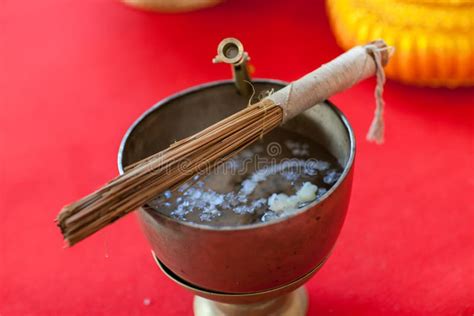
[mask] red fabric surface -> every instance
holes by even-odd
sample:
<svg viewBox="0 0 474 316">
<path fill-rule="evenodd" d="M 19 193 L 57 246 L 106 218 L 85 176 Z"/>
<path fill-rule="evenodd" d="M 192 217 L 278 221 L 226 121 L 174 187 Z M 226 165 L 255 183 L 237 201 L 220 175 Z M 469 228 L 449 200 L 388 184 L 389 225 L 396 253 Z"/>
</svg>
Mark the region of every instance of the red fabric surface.
<svg viewBox="0 0 474 316">
<path fill-rule="evenodd" d="M 256 67 L 255 76 L 292 80 L 341 53 L 329 29 L 323 1 L 229 1 L 218 7 L 197 12 L 177 15 L 154 14 L 131 9 L 111 0 L 52 0 L 24 1 L 2 0 L 0 7 L 0 315 L 192 315 L 192 295 L 166 278 L 153 263 L 149 248 L 132 214 L 71 249 L 63 249 L 61 235 L 52 221 L 62 206 L 86 194 L 117 174 L 116 157 L 119 143 L 128 126 L 144 111 L 163 97 L 196 84 L 231 77 L 227 66 L 210 64 L 218 43 L 223 37 L 236 36 L 242 40 Z M 473 202 L 473 89 L 433 89 L 405 86 L 389 81 L 386 86 L 387 118 L 386 145 L 378 146 L 365 142 L 364 137 L 372 116 L 374 80 L 369 80 L 332 99 L 348 116 L 358 138 L 355 180 L 351 203 L 345 225 L 331 257 L 325 266 L 308 284 L 310 299 L 309 315 L 470 315 L 474 314 Z M 146 297 L 152 301 L 148 306 L 143 303 Z"/>
</svg>

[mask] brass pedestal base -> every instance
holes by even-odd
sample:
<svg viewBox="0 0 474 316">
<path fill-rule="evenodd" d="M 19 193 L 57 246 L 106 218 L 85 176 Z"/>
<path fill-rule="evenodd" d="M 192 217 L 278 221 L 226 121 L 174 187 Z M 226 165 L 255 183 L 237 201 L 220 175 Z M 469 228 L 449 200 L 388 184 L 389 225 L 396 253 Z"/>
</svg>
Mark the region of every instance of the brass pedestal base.
<svg viewBox="0 0 474 316">
<path fill-rule="evenodd" d="M 157 264 L 164 273 L 172 280 L 195 294 L 194 301 L 194 316 L 302 316 L 306 315 L 308 307 L 308 297 L 307 292 L 303 284 L 307 282 L 321 267 L 328 257 L 326 257 L 312 270 L 308 273 L 300 278 L 286 285 L 276 288 L 258 292 L 248 293 L 225 293 L 206 290 L 191 284 L 177 276 L 160 261 L 152 251 L 152 254 Z"/>
<path fill-rule="evenodd" d="M 194 297 L 194 315 L 197 316 L 275 316 L 302 316 L 306 315 L 308 304 L 308 298 L 306 290 L 303 285 L 296 290 L 280 297 L 266 301 L 250 304 L 233 304 L 221 303 L 197 296 Z"/>
</svg>

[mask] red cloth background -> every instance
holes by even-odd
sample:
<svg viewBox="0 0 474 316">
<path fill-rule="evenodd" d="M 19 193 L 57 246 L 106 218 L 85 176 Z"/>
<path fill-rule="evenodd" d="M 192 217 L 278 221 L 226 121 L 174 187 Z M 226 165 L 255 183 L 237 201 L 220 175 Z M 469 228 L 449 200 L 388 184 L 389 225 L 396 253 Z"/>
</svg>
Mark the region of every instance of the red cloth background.
<svg viewBox="0 0 474 316">
<path fill-rule="evenodd" d="M 192 295 L 169 280 L 157 269 L 133 214 L 70 249 L 63 249 L 61 235 L 52 221 L 62 206 L 86 194 L 117 174 L 116 157 L 119 143 L 128 126 L 143 112 L 160 99 L 180 90 L 200 83 L 230 77 L 228 66 L 210 64 L 218 43 L 223 37 L 234 36 L 242 40 L 256 67 L 255 76 L 293 80 L 341 53 L 330 31 L 322 1 L 229 1 L 218 7 L 192 13 L 173 15 L 149 13 L 131 9 L 111 0 L 50 0 L 24 1 L 2 0 L 0 7 L 0 315 L 192 315 Z M 346 222 L 333 254 L 325 266 L 308 284 L 310 299 L 309 315 L 472 315 L 474 311 L 474 268 L 473 150 L 474 90 L 416 88 L 389 81 L 386 86 L 387 120 L 386 145 L 378 146 L 367 143 L 364 138 L 372 116 L 374 80 L 369 80 L 332 99 L 347 115 L 355 130 L 358 140 L 354 190 Z M 143 303 L 146 297 L 152 301 L 148 306 Z"/>
</svg>

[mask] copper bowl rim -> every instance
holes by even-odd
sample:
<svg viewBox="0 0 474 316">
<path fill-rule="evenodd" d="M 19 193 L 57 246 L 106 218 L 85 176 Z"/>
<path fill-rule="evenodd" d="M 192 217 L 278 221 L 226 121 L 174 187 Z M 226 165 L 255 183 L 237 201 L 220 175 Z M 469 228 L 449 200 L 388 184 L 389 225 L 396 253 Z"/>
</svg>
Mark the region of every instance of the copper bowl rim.
<svg viewBox="0 0 474 316">
<path fill-rule="evenodd" d="M 348 120 L 342 112 L 330 101 L 326 99 L 325 104 L 329 106 L 331 110 L 335 112 L 344 126 L 348 135 L 350 144 L 350 151 L 348 159 L 343 171 L 337 182 L 319 199 L 296 211 L 290 215 L 268 222 L 251 224 L 238 226 L 213 226 L 204 224 L 182 221 L 158 212 L 152 208 L 145 204 L 141 208 L 148 212 L 153 212 L 153 214 L 159 216 L 168 221 L 171 221 L 181 225 L 187 226 L 191 228 L 210 231 L 237 231 L 258 229 L 272 225 L 276 225 L 297 216 L 318 205 L 328 198 L 338 188 L 348 175 L 354 163 L 356 147 L 355 142 L 355 136 L 352 128 Z M 204 89 L 221 85 L 234 84 L 234 80 L 220 80 L 194 86 L 171 95 L 163 99 L 147 110 L 128 128 L 120 144 L 117 158 L 118 168 L 120 174 L 124 173 L 122 164 L 123 154 L 127 140 L 134 130 L 147 116 L 173 100 L 184 96 L 190 93 L 197 92 Z M 288 82 L 273 79 L 260 78 L 251 80 L 254 82 L 261 83 L 270 83 L 280 85 L 287 85 Z"/>
</svg>

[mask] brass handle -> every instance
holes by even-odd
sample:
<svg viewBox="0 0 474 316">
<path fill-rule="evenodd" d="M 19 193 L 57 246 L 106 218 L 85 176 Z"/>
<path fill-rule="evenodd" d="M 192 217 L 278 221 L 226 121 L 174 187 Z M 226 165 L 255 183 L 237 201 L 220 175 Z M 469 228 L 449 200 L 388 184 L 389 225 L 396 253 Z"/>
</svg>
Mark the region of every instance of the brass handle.
<svg viewBox="0 0 474 316">
<path fill-rule="evenodd" d="M 247 67 L 247 63 L 250 59 L 247 52 L 245 52 L 242 44 L 237 38 L 224 38 L 219 44 L 217 50 L 217 56 L 213 58 L 212 63 L 226 63 L 231 65 L 234 82 L 237 90 L 241 95 L 248 96 L 252 94 L 252 89 L 249 83 L 251 80 Z"/>
</svg>

